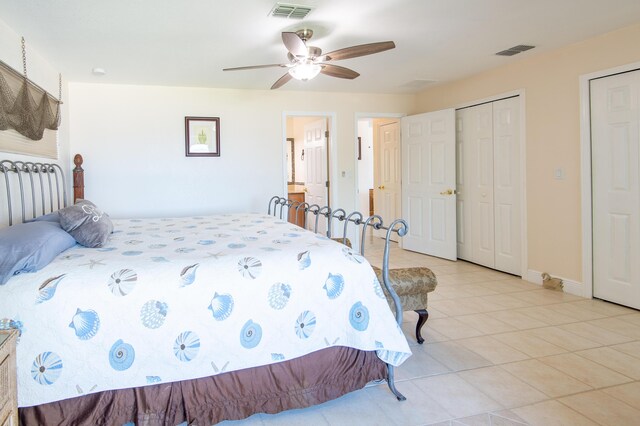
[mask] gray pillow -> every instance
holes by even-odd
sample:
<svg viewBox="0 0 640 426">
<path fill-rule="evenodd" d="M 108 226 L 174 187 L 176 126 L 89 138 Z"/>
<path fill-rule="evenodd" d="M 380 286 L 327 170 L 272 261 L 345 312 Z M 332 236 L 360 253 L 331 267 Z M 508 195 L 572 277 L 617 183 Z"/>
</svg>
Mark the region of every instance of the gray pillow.
<svg viewBox="0 0 640 426">
<path fill-rule="evenodd" d="M 78 200 L 75 205 L 59 210 L 60 224 L 62 228 L 72 236 L 80 244 L 87 247 L 102 247 L 108 239 L 113 230 L 113 225 L 108 215 L 100 210 L 91 202 L 87 200 Z"/>
</svg>

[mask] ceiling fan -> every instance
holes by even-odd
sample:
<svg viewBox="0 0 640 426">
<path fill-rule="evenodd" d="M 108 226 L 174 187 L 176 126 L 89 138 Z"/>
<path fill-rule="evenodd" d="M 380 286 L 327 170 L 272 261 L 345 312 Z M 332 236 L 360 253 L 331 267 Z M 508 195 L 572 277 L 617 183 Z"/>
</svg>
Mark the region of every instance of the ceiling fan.
<svg viewBox="0 0 640 426">
<path fill-rule="evenodd" d="M 306 42 L 312 37 L 313 31 L 308 28 L 294 32 L 282 32 L 282 38 L 283 42 L 288 51 L 287 55 L 290 62 L 282 64 L 272 64 L 227 68 L 222 71 L 232 71 L 275 67 L 288 68 L 288 72 L 274 83 L 271 89 L 276 89 L 284 85 L 293 78 L 304 81 L 310 80 L 320 73 L 333 77 L 348 79 L 356 79 L 360 74 L 348 68 L 327 63 L 329 62 L 353 58 L 381 52 L 395 48 L 395 43 L 391 41 L 379 42 L 348 47 L 330 52 L 323 55 L 320 48 L 313 46 L 307 46 Z"/>
</svg>

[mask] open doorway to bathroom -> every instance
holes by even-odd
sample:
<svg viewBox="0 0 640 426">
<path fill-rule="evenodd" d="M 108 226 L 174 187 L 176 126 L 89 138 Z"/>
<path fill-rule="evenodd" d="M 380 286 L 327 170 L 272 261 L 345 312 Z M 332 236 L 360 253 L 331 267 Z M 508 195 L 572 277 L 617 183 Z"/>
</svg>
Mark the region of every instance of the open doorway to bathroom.
<svg viewBox="0 0 640 426">
<path fill-rule="evenodd" d="M 286 123 L 285 152 L 287 176 L 287 194 L 289 199 L 300 202 L 305 202 L 311 205 L 316 204 L 320 207 L 330 205 L 330 193 L 331 189 L 330 180 L 329 142 L 330 138 L 331 116 L 308 116 L 286 115 Z M 302 217 L 296 218 L 295 212 L 291 211 L 289 215 L 290 222 L 302 225 Z M 319 228 L 317 232 L 324 233 L 326 229 Z M 320 223 L 320 227 L 324 224 Z"/>
</svg>

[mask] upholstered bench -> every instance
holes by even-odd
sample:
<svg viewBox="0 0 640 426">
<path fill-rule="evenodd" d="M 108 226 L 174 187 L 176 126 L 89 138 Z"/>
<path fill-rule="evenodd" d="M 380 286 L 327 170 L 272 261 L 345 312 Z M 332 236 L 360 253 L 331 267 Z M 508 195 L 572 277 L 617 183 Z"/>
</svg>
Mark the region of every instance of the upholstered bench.
<svg viewBox="0 0 640 426">
<path fill-rule="evenodd" d="M 437 280 L 434 273 L 429 269 L 425 267 L 411 267 L 407 268 L 389 269 L 389 280 L 391 285 L 399 297 L 404 311 L 414 310 L 419 316 L 416 328 L 416 338 L 418 343 L 422 344 L 424 340 L 421 335 L 421 329 L 428 318 L 427 303 L 428 293 L 434 291 L 437 285 Z M 373 268 L 380 282 L 383 283 L 382 270 L 374 266 Z M 394 310 L 394 303 L 390 296 L 385 292 L 386 298 L 392 310 Z"/>
<path fill-rule="evenodd" d="M 428 293 L 434 291 L 437 285 L 437 280 L 435 275 L 429 268 L 423 267 L 410 267 L 406 268 L 389 269 L 389 278 L 390 284 L 399 297 L 404 311 L 414 310 L 419 316 L 416 328 L 416 339 L 419 344 L 423 344 L 424 340 L 421 335 L 421 329 L 428 318 L 427 303 L 428 297 Z M 331 238 L 332 240 L 340 243 L 352 248 L 351 241 L 347 238 Z M 372 266 L 377 277 L 383 287 L 382 269 Z M 389 294 L 385 291 L 385 296 L 390 307 L 394 311 L 396 306 Z"/>
</svg>

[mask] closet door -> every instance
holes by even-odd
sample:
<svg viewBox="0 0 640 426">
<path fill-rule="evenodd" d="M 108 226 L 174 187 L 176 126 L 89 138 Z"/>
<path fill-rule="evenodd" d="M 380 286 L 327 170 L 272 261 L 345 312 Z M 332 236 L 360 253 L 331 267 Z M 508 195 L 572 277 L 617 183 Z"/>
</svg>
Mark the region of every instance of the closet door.
<svg viewBox="0 0 640 426">
<path fill-rule="evenodd" d="M 468 197 L 468 191 L 467 182 L 469 178 L 470 161 L 472 161 L 470 134 L 471 121 L 473 113 L 472 108 L 467 108 L 456 111 L 456 175 L 457 205 L 456 209 L 457 239 L 457 258 L 472 261 L 472 241 L 470 237 L 467 233 L 473 229 L 471 223 L 472 217 L 470 203 Z"/>
<path fill-rule="evenodd" d="M 459 215 L 458 228 L 464 236 L 458 239 L 458 246 L 464 248 L 458 254 L 459 258 L 490 267 L 494 267 L 494 228 L 493 173 L 493 111 L 491 103 L 467 108 L 457 111 L 458 125 L 458 165 L 457 176 L 462 185 L 458 188 L 463 210 Z"/>
<path fill-rule="evenodd" d="M 494 220 L 494 160 L 493 137 L 493 109 L 491 103 L 474 107 L 474 117 L 471 138 L 475 155 L 472 162 L 471 173 L 475 177 L 471 195 L 472 205 L 472 238 L 474 242 L 472 251 L 474 262 L 491 268 L 495 267 L 494 250 L 495 235 Z"/>
<path fill-rule="evenodd" d="M 593 276 L 594 296 L 635 308 L 640 310 L 640 212 L 640 71 L 634 71 L 591 81 L 592 173 L 593 247 Z"/>
<path fill-rule="evenodd" d="M 511 273 L 517 275 L 521 275 L 521 223 L 520 190 L 521 173 L 520 166 L 520 128 L 519 97 L 514 97 L 493 102 L 493 122 L 494 182 L 493 191 L 494 195 L 495 239 L 495 269 Z"/>
<path fill-rule="evenodd" d="M 466 108 L 456 111 L 456 127 L 458 206 L 457 228 L 458 232 L 458 258 L 521 276 L 521 266 L 520 147 L 519 98 L 515 97 Z"/>
</svg>

